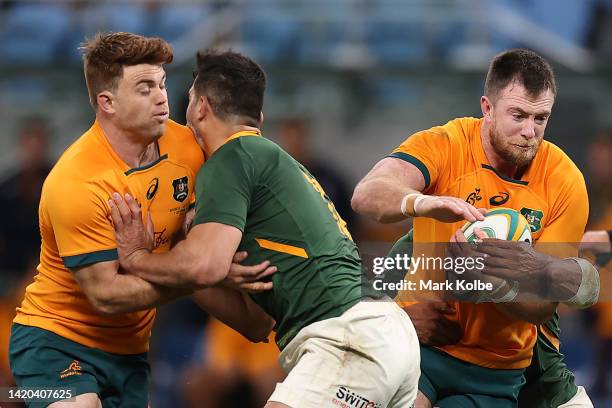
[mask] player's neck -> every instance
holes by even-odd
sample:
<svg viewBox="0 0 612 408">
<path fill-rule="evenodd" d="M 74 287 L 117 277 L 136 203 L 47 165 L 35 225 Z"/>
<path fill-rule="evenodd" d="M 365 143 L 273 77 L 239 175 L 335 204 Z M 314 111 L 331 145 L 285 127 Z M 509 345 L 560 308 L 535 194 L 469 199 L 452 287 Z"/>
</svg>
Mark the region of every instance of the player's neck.
<svg viewBox="0 0 612 408">
<path fill-rule="evenodd" d="M 159 150 L 156 141 L 143 140 L 134 135 L 129 134 L 117 127 L 110 121 L 98 118 L 98 121 L 103 131 L 104 135 L 112 148 L 122 161 L 123 161 L 131 168 L 141 167 L 151 163 L 159 158 Z"/>
<path fill-rule="evenodd" d="M 211 137 L 209 137 L 209 142 L 205 144 L 205 153 L 206 157 L 210 157 L 217 150 L 226 143 L 229 138 L 233 135 L 240 132 L 252 132 L 261 133 L 258 127 L 253 126 L 225 123 L 219 123 L 214 132 L 211 132 Z"/>
</svg>

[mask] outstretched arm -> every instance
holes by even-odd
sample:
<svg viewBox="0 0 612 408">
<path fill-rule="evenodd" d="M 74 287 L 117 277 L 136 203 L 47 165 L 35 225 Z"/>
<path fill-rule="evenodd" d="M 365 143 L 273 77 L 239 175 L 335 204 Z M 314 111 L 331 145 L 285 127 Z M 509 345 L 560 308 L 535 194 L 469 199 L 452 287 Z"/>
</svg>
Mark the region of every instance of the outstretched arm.
<svg viewBox="0 0 612 408">
<path fill-rule="evenodd" d="M 239 262 L 244 260 L 244 254 L 235 252 L 242 238 L 242 232 L 235 227 L 213 222 L 200 224 L 192 228 L 185 239 L 179 242 L 168 252 L 159 254 L 150 252 L 147 245 L 147 235 L 142 219 L 140 208 L 133 198 L 127 194 L 123 198 L 116 192 L 109 202 L 117 243 L 120 264 L 128 272 L 156 284 L 172 287 L 201 288 L 209 287 L 221 282 L 231 273 L 227 283 L 239 284 L 241 289 L 259 291 L 271 289 L 271 282 L 255 282 L 275 272 L 277 268 L 269 266 L 268 260 L 253 266 L 243 266 L 232 261 Z"/>
<path fill-rule="evenodd" d="M 423 174 L 415 165 L 396 158 L 388 157 L 378 162 L 374 167 L 356 186 L 351 202 L 352 208 L 358 213 L 365 215 L 382 223 L 398 222 L 410 216 L 415 217 L 419 216 L 433 218 L 442 222 L 456 222 L 464 219 L 471 222 L 484 219 L 482 212 L 460 198 L 445 196 L 433 196 L 421 194 L 425 187 L 425 180 Z"/>
<path fill-rule="evenodd" d="M 223 287 L 212 287 L 198 291 L 193 294 L 192 299 L 202 308 L 216 318 L 240 333 L 249 340 L 253 342 L 260 342 L 265 341 L 273 328 L 275 324 L 274 319 L 265 313 L 258 305 L 254 303 L 246 293 Z"/>
</svg>

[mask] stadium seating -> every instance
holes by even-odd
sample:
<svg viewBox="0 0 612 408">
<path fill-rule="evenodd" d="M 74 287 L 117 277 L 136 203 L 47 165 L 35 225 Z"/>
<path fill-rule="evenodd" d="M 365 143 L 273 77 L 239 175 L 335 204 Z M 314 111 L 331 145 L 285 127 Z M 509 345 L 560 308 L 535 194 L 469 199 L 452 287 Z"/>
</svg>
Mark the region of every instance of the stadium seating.
<svg viewBox="0 0 612 408">
<path fill-rule="evenodd" d="M 30 4 L 16 5 L 8 9 L 3 19 L 4 23 L 0 31 L 0 62 L 7 64 L 29 64 L 42 65 L 56 61 L 58 57 L 57 51 L 61 44 L 60 43 L 68 29 L 71 22 L 71 15 L 63 5 L 55 4 Z"/>
</svg>

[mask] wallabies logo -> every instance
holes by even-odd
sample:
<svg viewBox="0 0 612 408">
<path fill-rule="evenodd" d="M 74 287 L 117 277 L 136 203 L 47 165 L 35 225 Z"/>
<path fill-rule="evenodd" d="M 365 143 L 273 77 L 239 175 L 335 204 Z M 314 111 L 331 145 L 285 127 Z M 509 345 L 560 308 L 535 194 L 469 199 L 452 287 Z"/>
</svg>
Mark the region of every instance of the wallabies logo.
<svg viewBox="0 0 612 408">
<path fill-rule="evenodd" d="M 179 202 L 183 202 L 188 196 L 189 191 L 188 182 L 188 177 L 186 176 L 181 178 L 173 180 L 172 184 L 174 189 L 173 196 L 174 199 Z"/>
<path fill-rule="evenodd" d="M 519 211 L 526 219 L 529 223 L 531 232 L 534 233 L 541 229 L 541 222 L 543 217 L 543 213 L 541 210 L 537 210 L 524 207 Z"/>
</svg>

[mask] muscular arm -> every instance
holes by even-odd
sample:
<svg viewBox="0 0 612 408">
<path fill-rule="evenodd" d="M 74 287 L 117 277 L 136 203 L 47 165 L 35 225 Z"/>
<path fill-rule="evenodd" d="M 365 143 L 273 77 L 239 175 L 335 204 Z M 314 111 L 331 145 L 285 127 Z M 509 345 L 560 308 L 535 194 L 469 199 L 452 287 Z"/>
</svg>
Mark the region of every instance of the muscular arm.
<svg viewBox="0 0 612 408">
<path fill-rule="evenodd" d="M 412 164 L 396 158 L 388 157 L 377 163 L 373 168 L 356 187 L 352 198 L 351 205 L 355 211 L 383 223 L 398 222 L 408 217 L 401 212 L 402 202 L 407 194 L 420 192 L 425 189 L 425 179 L 420 170 Z M 415 216 L 430 217 L 442 222 L 456 222 L 462 220 L 472 221 L 484 219 L 483 215 L 476 208 L 457 197 L 441 196 L 429 196 L 425 195 L 416 209 L 416 195 L 407 199 L 407 208 L 410 214 L 412 208 Z"/>
<path fill-rule="evenodd" d="M 556 310 L 558 303 L 556 302 L 514 302 L 512 303 L 503 303 L 495 304 L 495 307 L 502 312 L 519 320 L 525 321 L 537 325 L 543 324 L 551 318 Z"/>
<path fill-rule="evenodd" d="M 359 182 L 354 191 L 351 204 L 354 211 L 383 223 L 390 223 L 400 221 L 407 217 L 400 211 L 402 199 L 409 193 L 420 192 L 425 188 L 425 181 L 419 169 L 410 163 L 394 158 L 387 157 L 378 162 L 366 176 Z"/>
<path fill-rule="evenodd" d="M 156 284 L 173 287 L 183 287 L 204 288 L 209 287 L 221 282 L 227 276 L 235 253 L 242 238 L 242 232 L 237 228 L 223 224 L 211 222 L 197 225 L 191 229 L 186 239 L 178 243 L 171 251 L 164 253 L 152 253 L 145 249 L 139 249 L 133 252 L 126 254 L 120 252 L 120 259 L 123 267 L 131 273 Z"/>
<path fill-rule="evenodd" d="M 119 261 L 106 261 L 72 270 L 73 275 L 90 302 L 98 312 L 107 315 L 123 314 L 140 310 L 146 310 L 168 302 L 176 298 L 187 295 L 192 292 L 190 290 L 166 288 L 148 282 L 136 276 L 119 273 Z"/>
<path fill-rule="evenodd" d="M 253 302 L 247 294 L 234 290 L 217 286 L 201 290 L 193 294 L 192 298 L 198 305 L 216 318 L 240 333 L 249 340 L 253 342 L 260 342 L 266 339 L 274 326 L 275 322 L 273 318 L 266 314 L 258 305 Z"/>
</svg>

